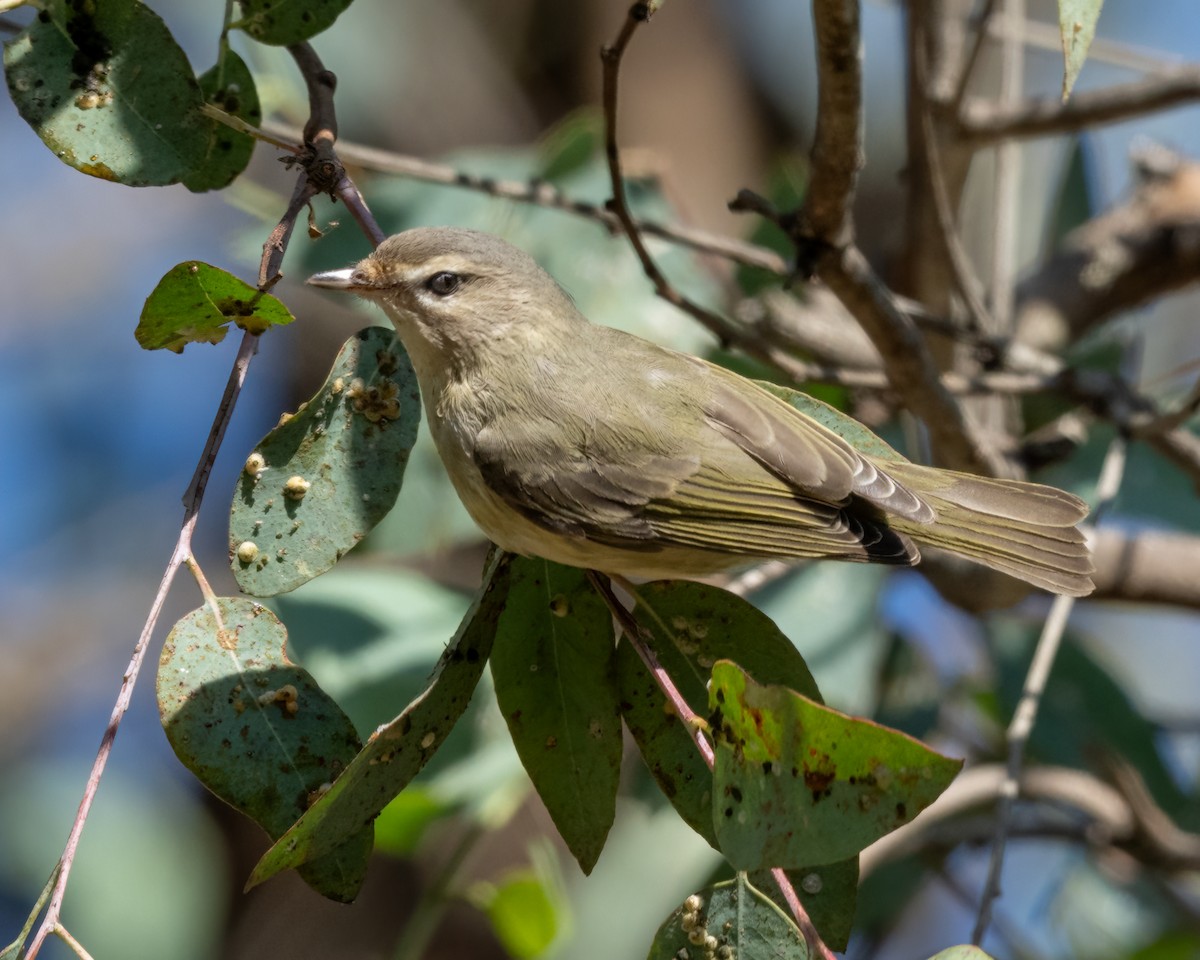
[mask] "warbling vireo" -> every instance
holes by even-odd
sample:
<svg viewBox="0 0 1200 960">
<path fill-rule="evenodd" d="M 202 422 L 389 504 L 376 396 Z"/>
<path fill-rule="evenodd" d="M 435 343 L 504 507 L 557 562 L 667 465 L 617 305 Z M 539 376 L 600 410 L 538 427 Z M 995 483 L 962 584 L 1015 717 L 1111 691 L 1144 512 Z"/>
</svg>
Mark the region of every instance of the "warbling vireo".
<svg viewBox="0 0 1200 960">
<path fill-rule="evenodd" d="M 311 285 L 350 291 L 379 304 L 391 318 L 413 362 L 436 447 L 466 508 L 485 533 L 504 550 L 611 573 L 654 578 L 700 576 L 767 558 L 828 558 L 910 565 L 920 558 L 915 542 L 936 546 L 1055 592 L 1079 596 L 1091 592 L 1092 561 L 1077 524 L 1088 512 L 1082 500 L 1054 488 L 1016 481 L 990 479 L 866 455 L 831 430 L 733 372 L 587 320 L 560 286 L 527 254 L 491 234 L 456 228 L 417 228 L 392 237 L 354 268 L 317 274 Z"/>
</svg>

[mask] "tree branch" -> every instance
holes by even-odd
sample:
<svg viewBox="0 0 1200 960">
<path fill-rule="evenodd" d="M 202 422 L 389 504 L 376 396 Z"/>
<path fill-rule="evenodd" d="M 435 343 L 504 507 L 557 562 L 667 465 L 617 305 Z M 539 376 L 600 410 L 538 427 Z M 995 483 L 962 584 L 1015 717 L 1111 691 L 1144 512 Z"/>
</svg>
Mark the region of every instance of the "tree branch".
<svg viewBox="0 0 1200 960">
<path fill-rule="evenodd" d="M 1012 107 L 987 100 L 968 100 L 958 122 L 958 135 L 976 148 L 1004 140 L 1038 137 L 1074 132 L 1090 127 L 1112 123 L 1200 100 L 1200 68 L 1190 66 L 1177 69 L 1170 74 L 1098 90 L 1075 93 L 1065 105 L 1058 96 L 1029 100 Z"/>
<path fill-rule="evenodd" d="M 1015 338 L 1044 350 L 1057 351 L 1111 317 L 1144 304 L 1168 292 L 1194 284 L 1200 276 L 1200 165 L 1176 157 L 1174 164 L 1158 162 L 1158 168 L 1145 175 L 1129 199 L 1075 229 L 1044 265 L 1018 285 Z"/>
</svg>

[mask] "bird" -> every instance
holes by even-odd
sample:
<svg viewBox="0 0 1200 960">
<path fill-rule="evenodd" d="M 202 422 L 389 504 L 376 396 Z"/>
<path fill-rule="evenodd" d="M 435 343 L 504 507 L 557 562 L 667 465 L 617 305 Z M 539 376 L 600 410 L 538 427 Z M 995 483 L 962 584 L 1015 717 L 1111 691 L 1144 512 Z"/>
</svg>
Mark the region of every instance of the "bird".
<svg viewBox="0 0 1200 960">
<path fill-rule="evenodd" d="M 861 450 L 818 420 L 731 370 L 587 319 L 564 289 L 527 253 L 497 236 L 461 227 L 417 227 L 389 237 L 354 267 L 315 274 L 309 284 L 352 293 L 383 308 L 411 359 L 436 448 L 460 499 L 480 529 L 504 550 L 630 579 L 702 578 L 770 559 L 830 559 L 909 566 L 918 563 L 921 545 L 943 549 L 1054 593 L 1080 597 L 1092 591 L 1092 559 L 1079 524 L 1088 514 L 1084 501 L 1055 487 L 942 469 Z"/>
</svg>

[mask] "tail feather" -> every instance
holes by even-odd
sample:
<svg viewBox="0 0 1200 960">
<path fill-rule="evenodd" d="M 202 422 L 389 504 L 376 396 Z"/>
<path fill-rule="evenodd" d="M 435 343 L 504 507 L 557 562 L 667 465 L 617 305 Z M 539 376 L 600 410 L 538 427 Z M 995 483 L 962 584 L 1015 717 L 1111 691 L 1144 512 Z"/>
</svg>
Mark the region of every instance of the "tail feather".
<svg viewBox="0 0 1200 960">
<path fill-rule="evenodd" d="M 885 469 L 931 505 L 937 517 L 928 524 L 893 518 L 890 525 L 921 543 L 945 549 L 1049 590 L 1072 596 L 1084 596 L 1092 591 L 1093 562 L 1084 535 L 1074 526 L 1088 514 L 1084 501 L 1052 487 L 1018 481 L 993 479 L 939 470 L 906 463 L 886 463 Z"/>
</svg>

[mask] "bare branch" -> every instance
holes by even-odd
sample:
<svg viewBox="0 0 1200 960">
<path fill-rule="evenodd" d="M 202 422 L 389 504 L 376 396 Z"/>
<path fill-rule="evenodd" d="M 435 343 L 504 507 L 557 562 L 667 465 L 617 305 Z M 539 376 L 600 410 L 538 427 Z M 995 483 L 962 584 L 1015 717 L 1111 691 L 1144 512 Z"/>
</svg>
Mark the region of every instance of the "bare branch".
<svg viewBox="0 0 1200 960">
<path fill-rule="evenodd" d="M 1058 96 L 1035 99 L 1011 107 L 984 100 L 968 100 L 959 121 L 959 135 L 976 147 L 1008 139 L 1029 138 L 1075 132 L 1089 127 L 1108 124 L 1200 100 L 1200 68 L 1190 66 L 1176 69 L 1169 74 L 1105 89 L 1075 93 L 1065 105 Z"/>
<path fill-rule="evenodd" d="M 1046 350 L 1058 350 L 1111 317 L 1144 304 L 1168 292 L 1191 285 L 1200 277 L 1200 164 L 1180 161 L 1172 168 L 1147 176 L 1126 202 L 1103 213 L 1072 232 L 1053 256 L 1017 288 L 1016 339 Z"/>
<path fill-rule="evenodd" d="M 561 211 L 597 221 L 614 233 L 622 229 L 619 217 L 605 206 L 565 195 L 553 184 L 542 181 L 522 181 L 498 179 L 468 173 L 452 166 L 380 149 L 349 141 L 338 140 L 338 154 L 346 164 L 368 170 L 401 176 L 414 180 L 475 191 L 494 197 Z M 747 242 L 679 224 L 668 224 L 635 218 L 638 231 L 644 235 L 660 237 L 703 253 L 716 255 L 735 263 L 764 270 L 782 276 L 792 272 L 789 264 L 772 250 Z M 296 137 L 296 129 L 282 124 L 264 123 L 263 132 L 274 139 Z"/>
<path fill-rule="evenodd" d="M 977 441 L 963 411 L 942 381 L 922 338 L 911 320 L 897 308 L 892 295 L 855 246 L 824 256 L 819 264 L 819 274 L 864 327 L 886 361 L 889 380 L 905 399 L 907 407 L 927 424 L 935 448 L 947 464 L 958 469 L 993 475 L 1000 472 L 1000 465 L 992 462 Z"/>
<path fill-rule="evenodd" d="M 132 699 L 132 694 L 169 591 L 180 566 L 191 557 L 191 542 L 210 472 L 257 346 L 257 335 L 245 333 L 194 475 L 184 496 L 185 515 L 177 540 L 122 678 L 121 685 L 59 863 L 57 878 L 50 896 L 46 912 L 25 956 L 32 960 L 37 956 L 46 937 L 57 930 L 63 901 L 80 840 L 121 723 Z"/>
<path fill-rule="evenodd" d="M 1200 837 L 1181 830 L 1163 812 L 1126 764 L 1116 758 L 1106 761 L 1108 782 L 1087 771 L 1055 766 L 1037 766 L 1022 772 L 1018 793 L 1020 800 L 1056 808 L 1051 822 L 1040 817 L 1023 828 L 1021 833 L 1058 836 L 1107 849 L 1117 848 L 1130 851 L 1146 866 L 1164 870 L 1197 869 L 1200 865 Z M 982 840 L 991 833 L 990 817 L 966 820 L 973 811 L 988 810 L 998 802 L 1007 775 L 1002 763 L 969 766 L 935 802 L 909 823 L 877 841 L 864 851 L 859 865 L 864 878 L 890 862 L 935 846 Z M 1064 823 L 1060 812 L 1064 808 L 1083 817 L 1082 825 Z"/>
<path fill-rule="evenodd" d="M 820 243 L 833 246 L 847 245 L 853 241 L 852 205 L 859 171 L 863 165 L 862 128 L 862 56 L 859 17 L 859 3 L 855 0 L 813 0 L 813 11 L 818 69 L 818 110 L 814 143 L 811 155 L 812 171 L 800 217 L 801 231 Z"/>
</svg>

